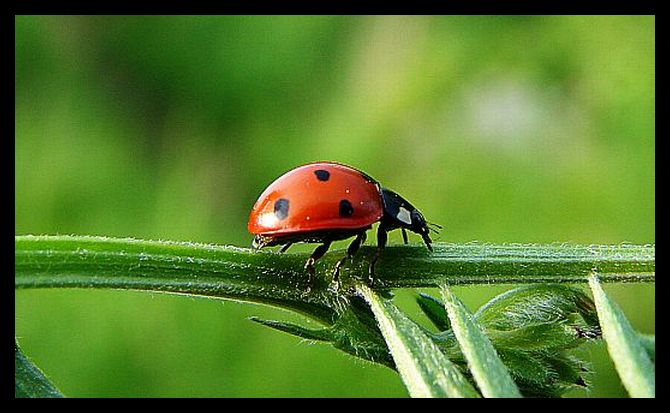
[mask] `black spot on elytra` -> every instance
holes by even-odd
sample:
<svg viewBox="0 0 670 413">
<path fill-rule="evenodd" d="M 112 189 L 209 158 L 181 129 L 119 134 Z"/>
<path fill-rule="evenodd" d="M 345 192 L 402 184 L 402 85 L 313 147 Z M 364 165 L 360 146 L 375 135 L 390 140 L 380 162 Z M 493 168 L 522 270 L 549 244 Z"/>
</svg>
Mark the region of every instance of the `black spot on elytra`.
<svg viewBox="0 0 670 413">
<path fill-rule="evenodd" d="M 319 181 L 328 181 L 330 177 L 330 173 L 326 170 L 316 170 L 314 172 L 316 176 Z"/>
<path fill-rule="evenodd" d="M 274 204 L 274 212 L 278 219 L 282 220 L 286 218 L 288 215 L 289 205 L 289 201 L 286 199 L 282 198 L 277 200 Z"/>
<path fill-rule="evenodd" d="M 353 215 L 354 211 L 352 204 L 348 200 L 344 199 L 340 201 L 339 206 L 339 213 L 340 217 L 349 217 Z"/>
</svg>

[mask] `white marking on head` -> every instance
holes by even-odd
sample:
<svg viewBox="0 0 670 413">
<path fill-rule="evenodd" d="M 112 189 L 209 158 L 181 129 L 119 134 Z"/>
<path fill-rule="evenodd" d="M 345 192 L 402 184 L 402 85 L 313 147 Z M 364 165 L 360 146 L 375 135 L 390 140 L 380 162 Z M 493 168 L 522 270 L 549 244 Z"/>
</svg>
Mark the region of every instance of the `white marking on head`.
<svg viewBox="0 0 670 413">
<path fill-rule="evenodd" d="M 410 211 L 409 211 L 405 208 L 401 206 L 397 215 L 396 218 L 400 221 L 406 224 L 411 225 L 412 223 Z"/>
</svg>

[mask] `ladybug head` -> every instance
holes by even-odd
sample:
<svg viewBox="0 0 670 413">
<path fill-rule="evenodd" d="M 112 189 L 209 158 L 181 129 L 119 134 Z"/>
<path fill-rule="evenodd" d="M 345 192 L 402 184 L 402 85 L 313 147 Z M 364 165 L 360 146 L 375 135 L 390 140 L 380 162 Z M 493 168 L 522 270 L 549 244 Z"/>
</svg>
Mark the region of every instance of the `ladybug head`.
<svg viewBox="0 0 670 413">
<path fill-rule="evenodd" d="M 406 200 L 396 193 L 382 187 L 381 191 L 384 207 L 384 215 L 382 219 L 384 224 L 390 230 L 400 228 L 409 230 L 421 235 L 424 242 L 429 250 L 432 251 L 432 241 L 429 235 L 430 230 L 437 232 L 436 227 L 441 229 L 440 225 L 428 223 L 423 216 L 420 211 L 413 206 Z"/>
</svg>

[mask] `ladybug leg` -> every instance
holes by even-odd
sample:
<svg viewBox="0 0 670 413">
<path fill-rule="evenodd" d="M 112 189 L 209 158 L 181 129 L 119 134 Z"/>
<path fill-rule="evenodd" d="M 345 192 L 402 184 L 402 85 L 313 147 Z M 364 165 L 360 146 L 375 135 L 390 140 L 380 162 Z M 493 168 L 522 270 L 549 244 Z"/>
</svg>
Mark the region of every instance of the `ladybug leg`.
<svg viewBox="0 0 670 413">
<path fill-rule="evenodd" d="M 312 254 L 307 260 L 304 267 L 309 274 L 308 283 L 308 287 L 307 291 L 310 291 L 314 281 L 314 277 L 315 273 L 314 263 L 324 255 L 328 250 L 331 244 L 331 240 L 329 240 L 320 245 L 314 250 Z"/>
<path fill-rule="evenodd" d="M 280 248 L 279 253 L 283 253 L 286 252 L 293 243 L 291 242 L 289 242 L 285 244 Z"/>
<path fill-rule="evenodd" d="M 366 238 L 366 233 L 365 231 L 358 234 L 348 247 L 346 256 L 339 259 L 336 264 L 333 276 L 333 283 L 335 283 L 335 289 L 339 288 L 340 284 L 339 276 L 340 268 L 343 263 L 346 259 L 352 259 L 353 257 L 359 250 L 361 245 L 365 242 Z"/>
<path fill-rule="evenodd" d="M 255 235 L 252 241 L 251 248 L 258 250 L 264 247 L 266 247 L 265 246 L 267 242 L 265 238 L 260 235 Z"/>
<path fill-rule="evenodd" d="M 405 228 L 401 228 L 402 232 L 402 235 L 405 246 L 406 245 L 408 244 L 408 236 Z"/>
<path fill-rule="evenodd" d="M 377 249 L 374 256 L 372 257 L 369 268 L 368 281 L 369 286 L 372 287 L 374 283 L 374 267 L 379 257 L 382 250 L 386 245 L 388 238 L 386 225 L 380 224 L 377 231 Z"/>
</svg>

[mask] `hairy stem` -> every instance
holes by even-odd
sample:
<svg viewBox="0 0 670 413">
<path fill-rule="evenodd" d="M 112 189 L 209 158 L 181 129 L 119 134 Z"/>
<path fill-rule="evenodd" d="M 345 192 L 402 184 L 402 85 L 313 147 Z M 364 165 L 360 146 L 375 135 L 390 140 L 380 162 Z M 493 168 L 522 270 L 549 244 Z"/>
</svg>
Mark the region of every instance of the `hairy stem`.
<svg viewBox="0 0 670 413">
<path fill-rule="evenodd" d="M 280 254 L 235 247 L 192 243 L 81 236 L 15 236 L 15 288 L 55 288 L 68 287 L 146 290 L 224 298 L 274 305 L 298 311 L 330 324 L 338 310 L 338 297 L 328 290 L 335 261 L 343 255 L 343 251 L 332 251 L 318 262 L 314 288 L 307 294 L 307 279 L 303 266 L 308 254 Z M 590 274 L 597 273 L 601 282 L 653 282 L 655 278 L 655 245 L 571 245 L 559 244 L 541 245 L 511 244 L 495 245 L 474 243 L 462 244 L 437 243 L 432 254 L 420 246 L 398 246 L 385 249 L 376 267 L 375 289 L 384 289 L 462 284 L 587 282 Z M 351 285 L 351 277 L 365 279 L 369 260 L 376 250 L 372 247 L 363 247 L 353 262 L 343 266 L 343 283 Z"/>
</svg>

